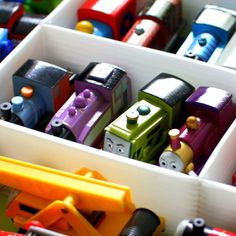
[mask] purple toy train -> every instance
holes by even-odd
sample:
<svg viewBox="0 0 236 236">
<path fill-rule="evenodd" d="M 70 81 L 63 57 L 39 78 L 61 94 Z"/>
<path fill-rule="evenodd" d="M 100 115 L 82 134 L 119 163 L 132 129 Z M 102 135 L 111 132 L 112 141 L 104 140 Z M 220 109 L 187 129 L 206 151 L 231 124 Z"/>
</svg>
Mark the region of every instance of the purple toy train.
<svg viewBox="0 0 236 236">
<path fill-rule="evenodd" d="M 211 87 L 199 87 L 186 101 L 186 108 L 188 117 L 185 124 L 179 129 L 173 129 L 169 131 L 170 139 L 170 144 L 161 155 L 159 159 L 159 166 L 180 172 L 189 173 L 193 172 L 199 173 L 199 172 L 218 143 L 236 116 L 235 106 L 232 101 L 232 96 L 230 93 L 223 90 Z"/>
<path fill-rule="evenodd" d="M 103 134 L 105 127 L 125 109 L 131 99 L 131 90 L 130 81 L 125 71 L 117 66 L 105 63 L 90 63 L 78 77 L 74 80 L 75 92 L 58 111 L 53 117 L 47 126 L 45 131 L 50 134 L 79 143 L 91 146 L 97 146 Z"/>
</svg>

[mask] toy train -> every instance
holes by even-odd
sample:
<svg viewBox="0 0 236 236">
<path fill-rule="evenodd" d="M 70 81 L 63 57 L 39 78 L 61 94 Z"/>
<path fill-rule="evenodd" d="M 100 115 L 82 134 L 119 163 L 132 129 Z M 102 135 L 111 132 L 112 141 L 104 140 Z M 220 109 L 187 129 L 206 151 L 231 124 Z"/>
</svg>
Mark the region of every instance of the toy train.
<svg viewBox="0 0 236 236">
<path fill-rule="evenodd" d="M 236 117 L 236 110 L 232 100 L 232 94 L 224 90 L 212 87 L 199 87 L 186 101 L 186 109 L 188 117 L 185 124 L 179 129 L 170 130 L 170 144 L 161 155 L 159 159 L 159 166 L 180 172 L 188 173 L 191 171 L 198 173 L 228 128 Z"/>
<path fill-rule="evenodd" d="M 183 28 L 186 22 L 182 19 L 181 8 L 182 4 L 181 0 L 149 0 L 137 15 L 136 20 L 134 24 L 122 40 L 124 42 L 130 43 L 130 44 L 160 49 L 167 51 L 172 47 L 176 40 L 180 32 Z"/>
<path fill-rule="evenodd" d="M 78 77 L 74 81 L 75 91 L 71 97 L 67 101 L 55 114 L 46 128 L 46 133 L 50 134 L 90 146 L 96 146 L 99 142 L 103 135 L 105 127 L 126 108 L 131 99 L 131 89 L 130 80 L 124 70 L 116 66 L 105 63 L 90 63 Z"/>
<path fill-rule="evenodd" d="M 112 4 L 108 4 L 106 0 L 86 0 L 80 7 L 77 12 L 77 17 L 79 22 L 77 23 L 76 28 L 77 30 L 108 38 L 111 38 L 119 40 L 125 35 L 132 25 L 134 21 L 136 14 L 135 9 L 136 11 L 136 0 L 123 0 L 113 1 Z"/>
<path fill-rule="evenodd" d="M 6 2 L 17 2 L 23 4 L 24 8 L 25 11 L 30 13 L 43 14 L 48 14 L 63 0 L 3 0 Z"/>
<path fill-rule="evenodd" d="M 211 235 L 218 236 L 236 236 L 236 233 L 217 227 L 211 227 L 207 226 L 204 219 L 202 218 L 196 218 L 192 220 L 185 220 L 181 221 L 177 227 L 176 231 L 174 236 L 213 236 Z"/>
<path fill-rule="evenodd" d="M 75 25 L 76 30 L 104 37 L 111 38 L 136 45 L 168 50 L 174 43 L 179 33 L 182 29 L 184 25 L 184 22 L 181 16 L 181 0 L 149 0 L 138 14 L 136 14 L 136 0 L 119 0 L 111 5 L 107 5 L 106 0 L 88 0 L 77 10 L 77 17 L 79 22 Z"/>
<path fill-rule="evenodd" d="M 22 4 L 17 2 L 0 2 L 0 27 L 3 28 L 7 28 L 9 32 L 9 37 L 11 40 L 15 40 L 20 41 L 26 37 L 45 17 L 47 15 L 42 15 L 31 13 L 26 13 Z"/>
<path fill-rule="evenodd" d="M 193 86 L 177 77 L 166 73 L 162 73 L 155 78 L 141 89 L 138 93 L 138 101 L 133 105 L 119 117 L 111 123 L 105 128 L 105 133 L 103 150 L 134 159 L 147 162 L 157 162 L 157 156 L 161 154 L 168 142 L 168 130 L 180 124 L 185 116 L 183 105 L 186 100 L 194 90 Z"/>
<path fill-rule="evenodd" d="M 44 129 L 49 120 L 52 116 L 64 103 L 74 91 L 72 80 L 78 75 L 73 73 L 72 72 L 58 66 L 43 61 L 37 60 L 29 59 L 15 72 L 12 78 L 13 82 L 14 96 L 11 100 L 11 102 L 5 102 L 0 104 L 0 109 L 1 113 L 0 115 L 1 119 L 17 124 L 30 128 L 34 128 L 39 130 Z"/>
<path fill-rule="evenodd" d="M 192 32 L 188 36 L 185 41 L 179 49 L 176 55 L 179 55 L 198 60 L 211 63 L 215 63 L 220 56 L 223 50 L 229 41 L 236 29 L 236 13 L 235 11 L 212 5 L 206 5 L 192 25 Z"/>
</svg>

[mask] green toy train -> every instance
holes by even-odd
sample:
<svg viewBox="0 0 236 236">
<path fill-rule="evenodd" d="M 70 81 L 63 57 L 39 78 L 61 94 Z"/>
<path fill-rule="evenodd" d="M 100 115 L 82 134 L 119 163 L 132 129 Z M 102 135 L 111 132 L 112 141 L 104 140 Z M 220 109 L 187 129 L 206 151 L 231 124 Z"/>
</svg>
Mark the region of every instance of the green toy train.
<svg viewBox="0 0 236 236">
<path fill-rule="evenodd" d="M 138 101 L 132 105 L 129 109 L 105 128 L 105 133 L 103 150 L 134 159 L 151 163 L 156 162 L 158 156 L 168 144 L 168 130 L 174 127 L 179 127 L 186 117 L 185 117 L 183 108 L 185 100 L 189 97 L 194 90 L 192 85 L 177 77 L 166 73 L 162 73 L 138 91 Z"/>
</svg>

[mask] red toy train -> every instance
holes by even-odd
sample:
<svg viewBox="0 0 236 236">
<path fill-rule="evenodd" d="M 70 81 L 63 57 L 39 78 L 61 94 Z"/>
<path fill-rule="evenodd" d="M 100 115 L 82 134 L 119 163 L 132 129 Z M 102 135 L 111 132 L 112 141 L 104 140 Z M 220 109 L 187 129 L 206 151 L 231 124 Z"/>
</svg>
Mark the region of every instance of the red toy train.
<svg viewBox="0 0 236 236">
<path fill-rule="evenodd" d="M 86 21 L 85 29 L 89 27 L 91 29 L 90 33 L 100 36 L 119 40 L 125 35 L 132 25 L 134 21 L 135 17 L 136 0 L 121 0 L 117 1 L 101 0 L 88 0 L 78 9 L 77 16 L 79 21 Z M 81 23 L 84 30 L 83 22 L 80 22 L 77 25 L 77 29 L 80 31 L 85 31 L 81 29 Z"/>
<path fill-rule="evenodd" d="M 119 40 L 135 45 L 150 47 L 158 49 L 167 50 L 172 47 L 179 32 L 184 27 L 184 22 L 181 15 L 181 7 L 182 3 L 181 0 L 149 0 L 144 6 L 138 14 L 136 14 L 136 0 L 115 0 L 111 4 L 109 0 L 86 0 L 78 10 L 77 13 L 78 22 L 76 26 L 76 30 L 108 38 Z"/>
</svg>

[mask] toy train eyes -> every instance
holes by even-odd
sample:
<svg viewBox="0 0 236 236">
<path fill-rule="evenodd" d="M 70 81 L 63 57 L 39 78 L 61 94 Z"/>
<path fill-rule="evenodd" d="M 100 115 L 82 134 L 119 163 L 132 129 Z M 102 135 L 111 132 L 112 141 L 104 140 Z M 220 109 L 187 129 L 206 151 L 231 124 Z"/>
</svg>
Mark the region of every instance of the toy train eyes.
<svg viewBox="0 0 236 236">
<path fill-rule="evenodd" d="M 167 164 L 166 161 L 162 160 L 161 159 L 160 166 L 164 167 L 168 165 Z"/>
<path fill-rule="evenodd" d="M 116 144 L 117 148 L 116 146 L 116 152 L 122 154 L 120 153 L 124 153 L 124 145 L 122 144 Z"/>
<path fill-rule="evenodd" d="M 106 148 L 108 151 L 112 151 L 113 149 L 113 141 L 109 138 L 107 138 L 106 143 Z"/>
<path fill-rule="evenodd" d="M 172 163 L 171 164 L 171 168 L 175 170 L 177 168 L 176 164 Z"/>
</svg>

